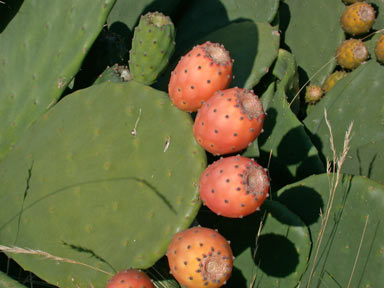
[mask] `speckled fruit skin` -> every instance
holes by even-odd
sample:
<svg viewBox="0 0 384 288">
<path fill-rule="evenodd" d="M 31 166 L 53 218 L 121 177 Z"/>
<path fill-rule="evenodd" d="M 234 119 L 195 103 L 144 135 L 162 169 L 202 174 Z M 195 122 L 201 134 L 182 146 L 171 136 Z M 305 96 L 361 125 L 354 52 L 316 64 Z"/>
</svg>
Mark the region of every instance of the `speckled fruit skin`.
<svg viewBox="0 0 384 288">
<path fill-rule="evenodd" d="M 324 93 L 321 87 L 317 85 L 310 85 L 306 87 L 305 100 L 306 103 L 313 104 L 317 103 L 323 97 Z"/>
<path fill-rule="evenodd" d="M 180 60 L 174 70 L 172 71 L 168 87 L 168 92 L 171 100 L 175 106 L 182 110 L 190 112 L 196 111 L 201 107 L 202 103 L 210 98 L 215 91 L 225 89 L 228 87 L 233 77 L 232 72 L 233 61 L 230 56 L 229 52 L 225 50 L 224 46 L 217 43 L 213 43 L 208 41 L 203 44 L 196 46 L 184 56 Z"/>
<path fill-rule="evenodd" d="M 362 41 L 358 39 L 350 39 L 343 42 L 338 48 L 336 52 L 336 59 L 338 64 L 342 67 L 346 69 L 354 69 L 358 67 L 361 63 L 367 60 L 369 56 L 368 49 Z"/>
<path fill-rule="evenodd" d="M 358 2 L 346 7 L 341 17 L 340 22 L 342 27 L 345 32 L 353 35 L 357 35 L 368 32 L 371 28 L 375 20 L 375 11 L 373 7 L 369 4 L 365 2 Z"/>
<path fill-rule="evenodd" d="M 384 64 L 384 34 L 382 34 L 377 41 L 375 46 L 375 50 L 376 59 L 382 63 Z"/>
<path fill-rule="evenodd" d="M 132 269 L 127 269 L 119 272 L 109 280 L 106 286 L 106 288 L 155 288 L 155 287 L 151 280 L 147 275 L 146 273 L 140 270 Z"/>
<path fill-rule="evenodd" d="M 265 115 L 260 99 L 250 90 L 235 87 L 221 91 L 217 91 L 208 101 L 204 103 L 197 113 L 193 128 L 194 136 L 197 142 L 207 151 L 215 155 L 221 155 L 238 152 L 244 149 L 259 136 L 262 131 Z"/>
<path fill-rule="evenodd" d="M 258 210 L 266 198 L 270 187 L 269 179 L 266 170 L 254 160 L 243 156 L 232 156 L 218 160 L 210 165 L 206 169 L 201 175 L 199 182 L 199 187 L 200 197 L 205 205 L 216 214 L 232 218 L 241 218 L 253 213 Z"/>
<path fill-rule="evenodd" d="M 215 288 L 223 286 L 229 278 L 231 274 L 233 265 L 233 254 L 229 242 L 220 234 L 216 231 L 209 228 L 199 227 L 194 227 L 175 234 L 168 248 L 167 255 L 169 265 L 171 273 L 180 284 L 185 288 L 199 288 L 204 287 L 211 288 Z"/>
</svg>

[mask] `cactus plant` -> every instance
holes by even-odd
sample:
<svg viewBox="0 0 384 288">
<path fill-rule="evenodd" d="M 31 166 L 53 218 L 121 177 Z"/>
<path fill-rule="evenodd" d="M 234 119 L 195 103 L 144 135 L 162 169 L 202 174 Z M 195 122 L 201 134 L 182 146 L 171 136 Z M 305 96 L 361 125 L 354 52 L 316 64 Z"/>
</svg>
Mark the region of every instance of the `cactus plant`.
<svg viewBox="0 0 384 288">
<path fill-rule="evenodd" d="M 87 263 L 110 272 L 128 267 L 147 268 L 163 255 L 174 233 L 187 227 L 192 221 L 200 205 L 197 185 L 199 177 L 205 166 L 205 153 L 193 140 L 191 119 L 188 115 L 172 106 L 166 94 L 130 80 L 126 83 L 103 83 L 67 96 L 34 125 L 2 163 L 0 170 L 2 189 L 0 195 L 1 210 L 0 237 L 2 243 L 46 251 L 59 256 Z M 12 255 L 26 269 L 31 270 L 49 282 L 64 287 L 77 283 L 82 286 L 91 283 L 96 288 L 105 282 L 105 274 L 63 263 L 54 267 L 49 262 L 21 255 Z M 151 242 L 160 234 L 162 241 Z M 29 173 L 28 184 L 25 181 L 25 173 Z M 180 169 L 183 162 L 189 165 Z M 60 164 L 60 171 L 54 169 Z M 183 190 L 178 189 L 182 182 Z M 176 157 L 180 162 L 172 161 Z"/>
<path fill-rule="evenodd" d="M 55 104 L 70 81 L 80 68 L 81 63 L 103 26 L 105 20 L 114 2 L 114 0 L 80 1 L 72 0 L 58 3 L 50 2 L 44 3 L 40 1 L 25 0 L 19 11 L 0 36 L 0 53 L 1 57 L 0 78 L 1 96 L 0 101 L 0 118 L 1 122 L 0 135 L 0 160 L 6 155 L 26 129 L 50 107 Z M 45 55 L 43 61 L 35 55 Z M 15 35 L 28 35 L 25 37 L 15 37 Z M 72 25 L 63 25 L 70 22 Z M 62 17 L 57 17 L 58 13 Z"/>
<path fill-rule="evenodd" d="M 108 279 L 125 269 L 142 269 L 152 280 L 156 287 L 179 288 L 178 280 L 187 285 L 196 280 L 209 286 L 248 287 L 377 287 L 382 281 L 380 256 L 383 185 L 383 89 L 384 67 L 380 61 L 380 48 L 374 48 L 384 29 L 384 3 L 380 0 L 368 1 L 376 12 L 374 24 L 356 37 L 348 32 L 340 21 L 344 10 L 367 4 L 354 0 L 240 0 L 192 1 L 170 0 L 70 0 L 66 1 L 2 0 L 0 4 L 0 205 L 0 286 L 70 288 L 86 287 L 105 288 Z M 194 125 L 202 126 L 201 115 L 209 100 L 197 111 L 182 111 L 173 105 L 168 83 L 179 59 L 195 46 L 207 42 L 222 44 L 234 60 L 231 81 L 225 90 L 247 91 L 259 96 L 264 112 L 263 132 L 255 139 L 247 139 L 239 152 L 232 150 L 220 158 L 215 151 L 204 151 L 194 133 Z M 263 187 L 262 196 L 270 195 L 247 212 L 225 214 L 217 206 L 235 203 L 247 205 L 210 182 L 204 171 L 214 173 L 215 164 L 241 158 L 252 159 L 266 169 L 262 178 L 269 179 L 269 187 Z M 200 261 L 181 249 L 166 251 L 173 239 L 181 243 L 182 236 L 198 227 L 210 231 L 217 229 L 230 244 L 233 256 L 233 269 L 207 258 L 220 259 L 217 248 L 201 252 L 207 242 L 199 242 Z M 370 55 L 363 64 L 344 68 L 348 73 L 342 79 L 326 78 L 340 76 L 337 47 L 352 36 L 365 45 L 364 51 Z M 238 122 L 229 121 L 233 112 L 227 112 L 219 122 L 213 118 L 211 133 L 219 136 L 229 131 L 215 146 L 240 137 Z M 317 85 L 326 90 L 326 97 L 314 105 L 305 103 L 306 86 Z M 218 168 L 218 177 L 225 176 L 222 187 L 235 184 L 233 191 L 237 191 L 246 172 L 226 177 L 228 168 Z M 149 14 L 174 26 L 157 30 L 157 25 L 141 30 Z M 343 148 L 345 152 L 342 164 L 326 161 Z M 199 263 L 196 269 L 180 278 L 178 272 L 191 263 Z M 220 272 L 223 266 L 225 279 L 219 280 L 207 272 Z M 182 263 L 168 262 L 172 253 L 185 259 Z M 164 58 L 158 56 L 165 47 L 170 48 Z M 212 194 L 221 195 L 224 199 L 211 201 Z M 211 90 L 210 100 L 221 93 Z M 342 141 L 348 128 L 347 146 Z M 355 21 L 347 17 L 345 27 Z M 335 192 L 333 184 L 335 175 L 338 185 Z M 246 186 L 257 185 L 252 179 Z"/>
</svg>

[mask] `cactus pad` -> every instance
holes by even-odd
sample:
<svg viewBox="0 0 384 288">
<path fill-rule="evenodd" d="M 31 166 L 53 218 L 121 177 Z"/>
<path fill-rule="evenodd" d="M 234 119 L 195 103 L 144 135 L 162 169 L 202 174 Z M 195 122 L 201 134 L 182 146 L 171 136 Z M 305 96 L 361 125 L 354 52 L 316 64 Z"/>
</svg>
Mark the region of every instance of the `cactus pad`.
<svg viewBox="0 0 384 288">
<path fill-rule="evenodd" d="M 343 172 L 355 175 L 363 175 L 382 183 L 384 178 L 384 172 L 381 168 L 384 164 L 384 128 L 383 130 L 384 118 L 383 114 L 384 108 L 384 84 L 382 80 L 384 77 L 384 67 L 375 61 L 371 60 L 356 69 L 341 79 L 335 87 L 328 92 L 326 96 L 312 109 L 310 113 L 303 122 L 313 135 L 316 135 L 315 144 L 327 158 L 332 158 L 333 153 L 330 148 L 329 141 L 330 134 L 324 118 L 324 110 L 327 110 L 329 121 L 332 127 L 335 145 L 337 151 L 342 151 L 345 133 L 353 120 L 354 124 L 351 141 L 349 156 L 343 166 Z"/>
<path fill-rule="evenodd" d="M 75 0 L 61 1 L 47 1 L 25 0 L 19 11 L 0 36 L 0 95 L 0 161 L 26 129 L 50 107 L 55 103 L 79 69 L 82 61 L 102 28 L 108 14 L 115 0 L 95 0 L 79 1 Z M 41 54 L 45 57 L 36 57 Z"/>
<path fill-rule="evenodd" d="M 170 58 L 174 51 L 175 45 L 175 28 L 170 18 L 158 12 L 151 13 L 151 12 L 141 16 L 139 24 L 135 29 L 134 36 L 132 42 L 132 47 L 130 51 L 130 55 L 129 66 L 131 74 L 135 80 L 144 84 L 150 84 L 154 83 L 158 76 L 166 67 Z"/>
<path fill-rule="evenodd" d="M 205 153 L 193 139 L 191 116 L 172 106 L 166 94 L 133 81 L 124 83 L 103 83 L 68 95 L 31 127 L 0 165 L 0 242 L 8 246 L 12 245 L 44 251 L 54 255 L 84 263 L 111 273 L 128 268 L 148 268 L 164 254 L 173 234 L 188 227 L 193 220 L 200 206 L 197 184 L 201 173 L 206 165 Z M 13 258 L 25 269 L 31 271 L 46 281 L 61 287 L 104 287 L 110 275 L 79 265 L 45 259 L 37 256 L 13 254 Z"/>
<path fill-rule="evenodd" d="M 277 200 L 281 202 L 298 215 L 309 226 L 313 241 L 312 253 L 307 271 L 302 281 L 302 287 L 379 287 L 384 281 L 384 274 L 382 273 L 384 266 L 382 259 L 384 232 L 382 220 L 384 216 L 384 186 L 365 177 L 341 175 L 340 182 L 336 191 L 330 216 L 315 266 L 313 266 L 317 247 L 317 240 L 322 221 L 319 211 L 322 211 L 324 218 L 329 195 L 329 184 L 333 175 L 322 174 L 309 177 L 299 182 L 287 186 L 278 192 Z M 314 267 L 311 285 L 307 285 L 313 267 Z M 357 264 L 353 272 L 355 260 Z"/>
</svg>

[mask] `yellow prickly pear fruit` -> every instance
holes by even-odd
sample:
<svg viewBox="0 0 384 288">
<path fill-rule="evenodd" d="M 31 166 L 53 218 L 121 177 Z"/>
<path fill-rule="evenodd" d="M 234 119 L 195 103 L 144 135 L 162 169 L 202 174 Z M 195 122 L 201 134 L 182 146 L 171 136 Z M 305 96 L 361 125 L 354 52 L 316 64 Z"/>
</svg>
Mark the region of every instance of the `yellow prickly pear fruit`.
<svg viewBox="0 0 384 288">
<path fill-rule="evenodd" d="M 309 104 L 313 104 L 317 103 L 321 99 L 324 94 L 324 93 L 321 87 L 317 85 L 310 85 L 306 87 L 305 102 Z"/>
<path fill-rule="evenodd" d="M 346 69 L 354 69 L 358 67 L 361 63 L 367 60 L 369 56 L 368 49 L 362 41 L 358 39 L 350 39 L 345 41 L 337 48 L 336 55 L 336 59 L 338 64 L 342 67 Z"/>
<path fill-rule="evenodd" d="M 345 32 L 353 35 L 357 35 L 368 32 L 371 28 L 374 22 L 376 17 L 374 8 L 369 4 L 365 2 L 358 2 L 346 7 L 342 15 L 340 20 L 342 28 Z"/>
<path fill-rule="evenodd" d="M 333 88 L 336 83 L 340 80 L 346 76 L 347 72 L 343 71 L 335 71 L 335 72 L 329 75 L 325 81 L 322 86 L 322 90 L 326 93 Z"/>
<path fill-rule="evenodd" d="M 384 64 L 384 34 L 382 34 L 378 40 L 377 40 L 375 48 L 375 53 L 377 60 Z"/>
</svg>

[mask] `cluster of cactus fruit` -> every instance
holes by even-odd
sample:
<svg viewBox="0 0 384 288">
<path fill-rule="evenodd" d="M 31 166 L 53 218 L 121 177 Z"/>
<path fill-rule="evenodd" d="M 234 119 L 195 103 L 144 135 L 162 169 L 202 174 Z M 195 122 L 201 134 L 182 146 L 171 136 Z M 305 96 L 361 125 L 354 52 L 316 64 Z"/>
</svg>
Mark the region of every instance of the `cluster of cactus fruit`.
<svg viewBox="0 0 384 288">
<path fill-rule="evenodd" d="M 384 92 L 384 3 L 380 0 L 365 1 L 353 0 L 261 0 L 217 1 L 87 0 L 49 1 L 24 0 L 17 3 L 1 1 L 0 36 L 0 189 L 0 253 L 0 286 L 15 287 L 10 277 L 3 273 L 2 259 L 15 260 L 20 266 L 54 287 L 137 288 L 172 287 L 196 288 L 243 287 L 378 287 L 384 281 L 382 256 L 384 185 L 383 114 Z M 345 134 L 351 121 L 355 121 L 352 143 Z M 339 160 L 337 153 L 344 149 L 352 156 Z M 38 52 L 50 61 L 35 58 Z M 369 121 L 368 113 L 376 119 Z M 328 218 L 335 220 L 327 226 Z"/>
<path fill-rule="evenodd" d="M 344 1 L 347 5 L 340 18 L 340 24 L 343 30 L 347 35 L 352 37 L 342 42 L 336 50 L 335 57 L 338 64 L 342 70 L 337 70 L 326 79 L 322 86 L 316 85 L 309 85 L 306 90 L 305 101 L 310 104 L 315 104 L 341 79 L 345 76 L 347 72 L 355 69 L 369 58 L 369 54 L 368 49 L 364 41 L 366 35 L 371 30 L 376 18 L 376 10 L 372 5 L 364 1 Z M 377 61 L 384 63 L 383 52 L 384 33 L 376 42 L 375 49 L 375 53 Z"/>
</svg>

